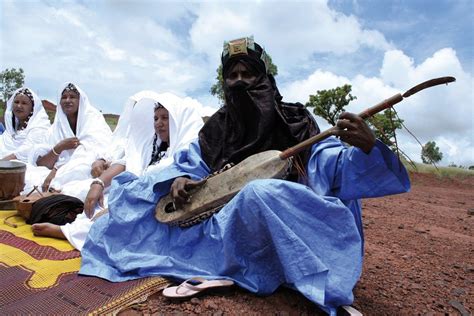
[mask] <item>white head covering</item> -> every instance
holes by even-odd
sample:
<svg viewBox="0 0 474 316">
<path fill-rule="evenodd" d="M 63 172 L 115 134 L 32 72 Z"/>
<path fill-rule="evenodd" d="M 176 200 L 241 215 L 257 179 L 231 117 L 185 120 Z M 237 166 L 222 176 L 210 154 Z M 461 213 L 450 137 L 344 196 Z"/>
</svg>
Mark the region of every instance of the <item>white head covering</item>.
<svg viewBox="0 0 474 316">
<path fill-rule="evenodd" d="M 152 91 L 145 90 L 137 93 L 129 97 L 125 103 L 123 110 L 119 117 L 117 125 L 112 135 L 112 141 L 110 145 L 104 152 L 96 158 L 102 158 L 108 161 L 112 161 L 124 158 L 125 152 L 125 147 L 127 143 L 130 125 L 130 121 L 132 110 L 138 101 L 144 98 L 148 98 L 152 99 L 158 94 Z"/>
<path fill-rule="evenodd" d="M 78 111 L 78 115 L 76 129 L 76 135 L 72 130 L 66 116 L 60 104 L 62 93 L 69 83 L 65 83 L 62 87 L 59 92 L 58 104 L 55 118 L 51 130 L 51 134 L 49 143 L 51 148 L 64 139 L 73 137 L 77 137 L 81 144 L 78 148 L 63 151 L 57 161 L 56 166 L 60 166 L 66 163 L 73 155 L 77 156 L 85 152 L 91 153 L 95 154 L 110 144 L 111 132 L 110 128 L 106 122 L 101 112 L 91 105 L 86 94 L 76 85 L 74 85 L 80 94 L 80 99 Z"/>
<path fill-rule="evenodd" d="M 48 129 L 51 125 L 47 114 L 42 104 L 41 99 L 30 89 L 24 87 L 16 90 L 7 102 L 6 110 L 4 115 L 5 119 L 6 130 L 0 137 L 0 158 L 13 153 L 17 158 L 19 160 L 27 162 L 29 153 L 35 144 L 42 143 L 46 140 Z M 29 119 L 26 128 L 16 131 L 12 123 L 13 113 L 13 107 L 14 99 L 18 92 L 24 89 L 28 89 L 31 93 L 33 97 L 33 114 Z"/>
<path fill-rule="evenodd" d="M 189 98 L 180 98 L 170 93 L 158 94 L 154 93 L 142 99 L 136 104 L 132 111 L 130 118 L 130 129 L 129 136 L 126 148 L 126 170 L 134 173 L 139 176 L 145 172 L 158 171 L 170 165 L 173 161 L 173 155 L 179 150 L 187 147 L 191 141 L 197 138 L 199 131 L 203 125 L 203 121 L 197 110 L 198 106 L 198 102 Z M 155 165 L 149 166 L 153 147 L 153 141 L 155 136 L 154 125 L 154 109 L 157 102 L 167 109 L 169 114 L 169 147 L 163 158 Z M 160 147 L 161 141 L 158 136 L 158 141 L 157 146 Z"/>
<path fill-rule="evenodd" d="M 62 93 L 69 83 L 63 85 L 59 92 L 58 104 L 55 118 L 50 130 L 48 143 L 35 147 L 35 151 L 30 157 L 30 162 L 35 164 L 38 157 L 46 154 L 57 144 L 64 139 L 73 137 L 77 137 L 81 144 L 75 149 L 71 149 L 62 151 L 55 165 L 58 170 L 55 177 L 51 183 L 51 187 L 60 190 L 62 186 L 69 181 L 86 179 L 90 177 L 91 165 L 99 152 L 109 145 L 112 133 L 101 112 L 91 105 L 87 96 L 77 85 L 74 85 L 80 94 L 77 123 L 75 135 L 70 126 L 66 115 L 63 111 L 60 102 Z"/>
</svg>

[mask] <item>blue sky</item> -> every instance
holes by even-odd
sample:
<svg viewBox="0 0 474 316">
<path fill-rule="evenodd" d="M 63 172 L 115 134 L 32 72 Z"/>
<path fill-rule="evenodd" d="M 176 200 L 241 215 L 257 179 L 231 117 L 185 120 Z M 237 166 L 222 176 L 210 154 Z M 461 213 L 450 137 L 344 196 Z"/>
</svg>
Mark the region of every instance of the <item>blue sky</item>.
<svg viewBox="0 0 474 316">
<path fill-rule="evenodd" d="M 474 165 L 474 86 L 473 82 L 474 32 L 474 0 L 414 0 L 392 1 L 385 0 L 347 1 L 169 1 L 78 1 L 0 0 L 0 68 L 24 68 L 27 85 L 44 98 L 57 103 L 57 91 L 63 82 L 71 81 L 79 85 L 88 95 L 93 104 L 105 113 L 120 113 L 127 97 L 141 90 L 167 91 L 197 99 L 201 104 L 202 115 L 209 114 L 218 108 L 218 101 L 208 93 L 214 81 L 223 41 L 249 35 L 266 48 L 279 70 L 277 81 L 285 100 L 305 103 L 317 90 L 334 88 L 346 83 L 351 84 L 357 98 L 346 110 L 357 112 L 425 80 L 440 76 L 451 75 L 457 77 L 457 82 L 447 87 L 435 87 L 405 100 L 395 107 L 406 124 L 422 143 L 434 139 L 444 154 L 443 164 Z M 401 148 L 415 160 L 420 161 L 420 146 L 406 132 L 400 132 Z M 326 123 L 317 119 L 323 129 L 328 127 Z"/>
</svg>

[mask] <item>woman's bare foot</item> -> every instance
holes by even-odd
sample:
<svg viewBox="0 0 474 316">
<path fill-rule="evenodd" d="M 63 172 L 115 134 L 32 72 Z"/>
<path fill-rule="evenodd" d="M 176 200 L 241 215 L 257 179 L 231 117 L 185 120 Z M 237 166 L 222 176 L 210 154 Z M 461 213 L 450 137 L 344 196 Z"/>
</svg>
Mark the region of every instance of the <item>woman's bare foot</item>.
<svg viewBox="0 0 474 316">
<path fill-rule="evenodd" d="M 32 230 L 34 235 L 37 236 L 44 236 L 56 238 L 61 239 L 66 239 L 62 231 L 58 225 L 50 223 L 37 223 L 32 225 Z"/>
</svg>

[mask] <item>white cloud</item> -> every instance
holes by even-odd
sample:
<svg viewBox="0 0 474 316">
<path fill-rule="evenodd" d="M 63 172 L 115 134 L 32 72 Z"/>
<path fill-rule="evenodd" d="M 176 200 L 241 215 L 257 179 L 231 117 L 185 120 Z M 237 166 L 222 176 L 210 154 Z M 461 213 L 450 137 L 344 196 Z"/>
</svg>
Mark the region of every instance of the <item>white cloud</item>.
<svg viewBox="0 0 474 316">
<path fill-rule="evenodd" d="M 112 18 L 107 14 L 115 10 L 103 12 L 75 3 L 49 5 L 43 2 L 35 2 L 25 7 L 17 2 L 2 3 L 2 27 L 0 31 L 2 42 L 15 49 L 2 49 L 2 67 L 22 67 L 25 71 L 27 84 L 36 83 L 31 86 L 46 99 L 57 100 L 56 90 L 64 81 L 72 81 L 80 85 L 92 100 L 99 99 L 99 103 L 106 107 L 103 111 L 118 113 L 124 100 L 130 95 L 145 88 L 154 90 L 158 92 L 171 91 L 183 94 L 190 90 L 202 88 L 203 78 L 207 77 L 207 62 L 196 58 L 195 54 L 187 49 L 188 44 L 164 25 L 160 25 L 162 12 L 154 15 L 150 10 L 146 16 L 129 15 L 124 19 Z M 171 12 L 166 12 L 166 21 L 172 20 Z M 20 15 L 22 18 L 21 29 L 16 22 Z M 180 14 L 184 10 L 174 10 Z"/>
<path fill-rule="evenodd" d="M 340 53 L 354 50 L 360 45 L 374 45 L 383 47 L 387 45 L 382 35 L 362 28 L 354 17 L 341 15 L 329 9 L 324 1 L 291 4 L 283 2 L 250 2 L 186 4 L 175 5 L 168 2 L 146 3 L 140 2 L 134 3 L 105 1 L 93 5 L 72 3 L 68 4 L 35 2 L 26 7 L 16 2 L 3 3 L 2 42 L 21 49 L 1 51 L 8 67 L 24 67 L 28 79 L 42 81 L 40 91 L 50 98 L 56 94 L 56 87 L 68 79 L 80 83 L 90 95 L 95 94 L 107 99 L 102 104 L 119 104 L 128 97 L 120 94 L 131 93 L 146 88 L 162 91 L 170 90 L 181 93 L 209 90 L 218 64 L 223 41 L 254 33 L 257 40 L 265 43 L 278 59 L 281 72 L 285 72 L 285 66 L 292 64 L 291 58 L 305 59 L 315 51 L 334 51 Z M 182 25 L 189 22 L 189 28 L 178 33 L 168 25 Z M 18 16 L 22 16 L 22 27 L 18 28 L 14 22 Z M 107 111 L 118 111 L 115 105 Z M 104 96 L 103 91 L 112 91 Z"/>
<path fill-rule="evenodd" d="M 198 51 L 209 54 L 210 58 L 216 62 L 221 51 L 223 41 L 250 35 L 254 35 L 257 42 L 265 43 L 266 47 L 273 59 L 278 65 L 284 67 L 288 65 L 307 60 L 314 53 L 326 53 L 345 54 L 354 52 L 362 46 L 369 47 L 376 50 L 385 50 L 393 47 L 379 31 L 364 29 L 355 17 L 341 14 L 330 9 L 325 1 L 320 0 L 309 2 L 287 2 L 277 1 L 237 2 L 231 3 L 225 2 L 207 2 L 196 8 L 197 18 L 190 31 L 191 41 Z"/>
<path fill-rule="evenodd" d="M 472 135 L 468 137 L 459 138 L 454 142 L 452 138 L 443 137 L 443 136 L 436 138 L 436 142 L 440 150 L 443 154 L 443 158 L 442 162 L 446 165 L 454 163 L 460 165 L 467 167 L 474 165 L 474 148 L 472 144 Z"/>
<path fill-rule="evenodd" d="M 125 77 L 125 76 L 121 71 L 105 70 L 99 70 L 99 72 L 101 76 L 104 80 L 115 80 L 124 79 Z"/>
<path fill-rule="evenodd" d="M 115 47 L 109 42 L 106 40 L 99 40 L 98 42 L 98 46 L 103 49 L 104 54 L 105 53 L 106 57 L 113 61 L 120 61 L 125 60 L 126 56 L 126 54 L 124 50 L 119 49 Z"/>
<path fill-rule="evenodd" d="M 80 14 L 88 13 L 80 7 L 72 5 L 75 10 L 57 9 L 51 10 L 51 15 L 54 20 L 59 21 L 65 22 L 65 24 L 70 24 L 80 29 L 88 35 L 86 36 L 92 37 L 96 34 L 83 24 L 76 14 Z"/>
<path fill-rule="evenodd" d="M 207 116 L 211 116 L 217 109 L 217 108 L 207 105 L 205 105 L 201 103 L 197 100 L 189 97 L 187 97 L 184 99 L 188 101 L 187 102 L 196 108 L 202 117 Z"/>
<path fill-rule="evenodd" d="M 302 80 L 295 81 L 284 87 L 282 87 L 282 93 L 285 100 L 298 100 L 303 103 L 304 103 L 309 99 L 309 95 L 315 95 L 318 90 L 325 90 L 330 89 L 346 84 L 350 84 L 350 80 L 344 77 L 335 75 L 335 74 L 318 69 L 307 78 Z"/>
<path fill-rule="evenodd" d="M 410 76 L 410 72 L 413 67 L 414 61 L 403 53 L 401 50 L 393 50 L 385 53 L 384 61 L 380 73 L 381 79 L 388 84 L 398 86 L 402 86 L 408 83 L 406 78 Z"/>
<path fill-rule="evenodd" d="M 397 65 L 405 70 L 399 72 L 393 71 L 396 75 L 392 75 L 388 81 L 396 86 L 402 92 L 411 87 L 428 79 L 446 76 L 453 76 L 457 78 L 456 82 L 451 84 L 447 87 L 439 86 L 421 92 L 406 99 L 397 109 L 405 120 L 407 125 L 415 127 L 419 136 L 425 139 L 439 137 L 445 135 L 474 135 L 473 124 L 473 97 L 472 93 L 473 79 L 469 73 L 463 70 L 454 50 L 449 47 L 438 51 L 419 65 L 403 63 L 408 57 L 398 52 L 399 58 L 393 58 L 392 52 L 387 52 L 382 69 L 382 79 L 386 82 L 383 73 L 383 69 L 394 69 Z"/>
<path fill-rule="evenodd" d="M 146 60 L 140 57 L 135 56 L 131 56 L 130 59 L 131 65 L 139 67 L 144 68 L 148 66 L 148 64 Z"/>
</svg>

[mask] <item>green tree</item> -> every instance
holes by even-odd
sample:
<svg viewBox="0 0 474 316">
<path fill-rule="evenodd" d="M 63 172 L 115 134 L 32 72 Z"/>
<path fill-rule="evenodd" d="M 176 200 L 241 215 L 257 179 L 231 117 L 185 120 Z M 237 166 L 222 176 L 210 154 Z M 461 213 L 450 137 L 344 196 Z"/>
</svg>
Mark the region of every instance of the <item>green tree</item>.
<svg viewBox="0 0 474 316">
<path fill-rule="evenodd" d="M 223 105 L 224 101 L 223 81 L 222 68 L 222 64 L 220 64 L 218 68 L 216 70 L 217 75 L 216 77 L 216 81 L 211 87 L 210 91 L 212 95 L 217 97 Z"/>
<path fill-rule="evenodd" d="M 351 101 L 356 99 L 356 97 L 350 94 L 351 90 L 351 85 L 345 85 L 341 87 L 336 87 L 335 89 L 323 90 L 318 90 L 316 95 L 310 95 L 309 100 L 306 104 L 306 107 L 312 107 L 314 114 L 321 117 L 333 126 L 335 126 L 339 115 L 344 112 L 345 108 Z"/>
<path fill-rule="evenodd" d="M 23 69 L 21 68 L 17 69 L 13 68 L 11 69 L 6 69 L 0 73 L 0 92 L 4 102 L 6 102 L 11 96 L 15 90 L 23 86 L 25 77 Z"/>
<path fill-rule="evenodd" d="M 345 111 L 345 107 L 352 101 L 357 98 L 351 94 L 351 85 L 346 85 L 327 90 L 319 90 L 316 95 L 310 95 L 306 107 L 312 107 L 314 114 L 324 119 L 333 126 L 335 126 L 339 115 Z M 368 120 L 369 125 L 373 128 L 376 137 L 393 149 L 396 147 L 395 140 L 396 134 L 396 130 L 402 128 L 403 120 L 399 119 L 394 111 L 390 109 L 388 109 L 381 113 L 376 114 Z"/>
<path fill-rule="evenodd" d="M 25 78 L 23 69 L 21 68 L 17 69 L 14 68 L 10 69 L 6 69 L 0 73 L 0 94 L 2 98 L 1 100 L 0 108 L 1 112 L 4 113 L 5 107 L 7 101 L 12 95 L 15 90 L 22 87 L 24 83 L 24 78 Z M 3 117 L 3 114 L 1 116 Z"/>
<path fill-rule="evenodd" d="M 435 163 L 441 161 L 443 157 L 443 154 L 441 153 L 439 148 L 434 141 L 428 141 L 422 148 L 421 156 L 422 162 L 426 164 L 431 163 Z"/>
<path fill-rule="evenodd" d="M 221 104 L 224 104 L 225 100 L 224 95 L 223 84 L 224 82 L 222 72 L 222 63 L 216 70 L 217 75 L 216 76 L 216 82 L 212 85 L 210 89 L 210 93 L 215 96 L 220 100 Z M 273 62 L 270 55 L 267 54 L 269 69 L 269 73 L 275 76 L 278 74 L 278 68 Z"/>
<path fill-rule="evenodd" d="M 395 150 L 396 146 L 395 140 L 396 138 L 396 130 L 402 128 L 403 121 L 396 115 L 396 112 L 391 109 L 388 109 L 383 112 L 375 114 L 375 115 L 368 119 L 369 125 L 371 125 L 377 138 L 379 139 L 393 150 Z"/>
</svg>

